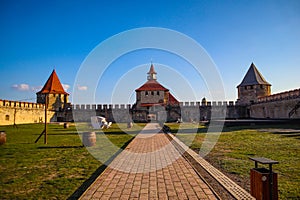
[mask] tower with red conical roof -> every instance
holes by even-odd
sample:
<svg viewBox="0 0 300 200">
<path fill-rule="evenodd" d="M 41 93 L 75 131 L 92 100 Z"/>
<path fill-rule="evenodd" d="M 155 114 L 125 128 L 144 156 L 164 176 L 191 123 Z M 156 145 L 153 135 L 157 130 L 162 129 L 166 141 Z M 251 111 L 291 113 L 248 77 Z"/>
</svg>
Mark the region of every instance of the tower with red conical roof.
<svg viewBox="0 0 300 200">
<path fill-rule="evenodd" d="M 43 87 L 40 91 L 36 93 L 37 97 L 37 103 L 41 103 L 45 104 L 47 99 L 47 105 L 49 110 L 60 111 L 65 108 L 65 107 L 68 102 L 68 98 L 69 94 L 65 91 L 57 75 L 55 70 L 53 70 L 50 76 Z"/>
</svg>

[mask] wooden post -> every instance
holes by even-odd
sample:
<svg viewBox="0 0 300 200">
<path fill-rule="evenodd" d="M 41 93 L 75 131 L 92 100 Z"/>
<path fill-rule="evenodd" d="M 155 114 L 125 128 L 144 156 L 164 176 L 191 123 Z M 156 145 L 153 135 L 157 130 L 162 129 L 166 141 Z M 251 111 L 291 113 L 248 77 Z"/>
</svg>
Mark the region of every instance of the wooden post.
<svg viewBox="0 0 300 200">
<path fill-rule="evenodd" d="M 37 139 L 36 139 L 35 143 L 37 143 L 39 139 L 40 139 L 43 134 L 44 134 L 44 144 L 47 144 L 47 114 L 48 100 L 48 96 L 49 95 L 45 94 L 45 118 L 44 129 Z"/>
<path fill-rule="evenodd" d="M 16 124 L 16 114 L 17 112 L 15 107 L 14 109 L 14 123 L 13 127 L 18 128 Z"/>
<path fill-rule="evenodd" d="M 45 136 L 44 134 L 44 144 L 47 144 L 47 114 L 48 100 L 48 96 L 49 95 L 45 94 L 45 119 L 44 132 Z"/>
</svg>

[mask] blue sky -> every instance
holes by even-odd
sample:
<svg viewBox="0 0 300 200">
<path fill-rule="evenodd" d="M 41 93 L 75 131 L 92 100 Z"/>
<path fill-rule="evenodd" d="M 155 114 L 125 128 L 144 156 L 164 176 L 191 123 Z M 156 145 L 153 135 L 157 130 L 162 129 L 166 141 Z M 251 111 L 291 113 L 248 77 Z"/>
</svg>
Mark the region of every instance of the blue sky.
<svg viewBox="0 0 300 200">
<path fill-rule="evenodd" d="M 300 87 L 299 71 L 300 55 L 300 1 L 296 0 L 270 1 L 178 1 L 174 0 L 154 1 L 74 1 L 0 0 L 0 70 L 1 78 L 0 99 L 35 101 L 35 92 L 44 84 L 51 72 L 55 68 L 61 81 L 72 95 L 73 89 L 88 90 L 86 85 L 74 85 L 75 79 L 82 63 L 91 51 L 103 41 L 121 32 L 135 28 L 150 27 L 160 27 L 174 30 L 182 33 L 192 38 L 200 44 L 210 56 L 216 65 L 223 82 L 226 100 L 236 100 L 237 96 L 236 87 L 241 81 L 252 61 L 272 85 L 272 92 L 276 93 Z M 135 100 L 133 91 L 146 81 L 146 74 L 149 68 L 151 59 L 156 66 L 159 81 L 170 89 L 180 101 L 199 100 L 204 96 L 209 97 L 209 92 L 202 78 L 194 74 L 191 66 L 181 59 L 169 53 L 156 50 L 146 49 L 124 55 L 112 63 L 99 82 L 98 89 L 95 94 L 97 103 L 110 103 L 113 96 L 113 103 L 131 103 Z M 183 84 L 190 85 L 191 90 L 180 89 L 180 85 L 175 85 L 185 81 L 189 82 Z M 88 99 L 83 102 L 88 104 Z M 109 91 L 115 91 L 112 95 Z"/>
</svg>

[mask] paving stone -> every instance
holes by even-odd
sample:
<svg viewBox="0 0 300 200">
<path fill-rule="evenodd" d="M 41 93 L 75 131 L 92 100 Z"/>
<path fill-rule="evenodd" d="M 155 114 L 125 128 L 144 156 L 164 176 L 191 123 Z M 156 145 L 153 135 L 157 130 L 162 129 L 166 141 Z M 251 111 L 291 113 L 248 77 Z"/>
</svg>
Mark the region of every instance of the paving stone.
<svg viewBox="0 0 300 200">
<path fill-rule="evenodd" d="M 111 196 L 113 198 L 119 198 L 121 195 L 121 191 L 114 191 Z"/>
<path fill-rule="evenodd" d="M 132 190 L 130 189 L 126 189 L 126 188 L 122 191 L 122 195 L 130 195 Z"/>
<path fill-rule="evenodd" d="M 98 192 L 98 191 L 94 193 L 93 198 L 99 198 L 100 199 L 103 194 L 103 192 Z"/>
<path fill-rule="evenodd" d="M 139 196 L 139 191 L 132 191 L 130 195 L 130 198 L 138 198 Z"/>
<path fill-rule="evenodd" d="M 148 197 L 149 199 L 148 193 L 141 193 L 139 199 L 142 200 L 148 200 Z"/>
<path fill-rule="evenodd" d="M 130 197 L 130 195 L 123 195 L 118 199 L 123 200 L 128 200 Z"/>
<path fill-rule="evenodd" d="M 101 198 L 101 200 L 109 200 L 110 199 L 110 195 L 103 195 Z M 95 199 L 94 197 L 93 199 Z"/>
</svg>

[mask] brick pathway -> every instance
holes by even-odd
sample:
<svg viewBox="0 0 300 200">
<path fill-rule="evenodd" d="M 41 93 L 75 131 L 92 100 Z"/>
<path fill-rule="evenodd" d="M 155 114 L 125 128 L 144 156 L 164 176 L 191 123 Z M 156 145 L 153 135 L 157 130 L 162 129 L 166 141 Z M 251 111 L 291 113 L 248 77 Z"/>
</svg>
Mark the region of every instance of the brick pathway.
<svg viewBox="0 0 300 200">
<path fill-rule="evenodd" d="M 216 199 L 215 195 L 196 173 L 192 167 L 179 153 L 164 134 L 159 132 L 159 128 L 158 124 L 150 123 L 143 130 L 127 147 L 123 152 L 119 154 L 107 168 L 85 192 L 80 199 L 181 199 Z"/>
</svg>

